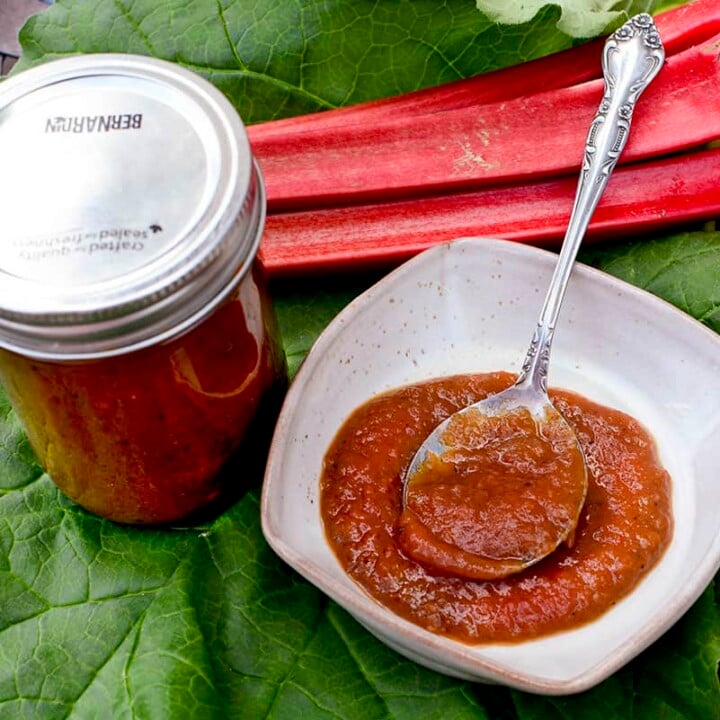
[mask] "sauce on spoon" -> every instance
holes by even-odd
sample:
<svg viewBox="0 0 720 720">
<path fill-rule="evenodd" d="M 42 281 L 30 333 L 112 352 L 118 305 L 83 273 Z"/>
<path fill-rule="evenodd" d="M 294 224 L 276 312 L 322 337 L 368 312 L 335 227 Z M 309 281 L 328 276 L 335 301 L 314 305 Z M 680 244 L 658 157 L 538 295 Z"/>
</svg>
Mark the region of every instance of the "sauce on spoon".
<svg viewBox="0 0 720 720">
<path fill-rule="evenodd" d="M 441 454 L 429 454 L 414 476 L 399 522 L 399 544 L 406 553 L 434 573 L 484 580 L 502 577 L 519 571 L 555 550 L 560 536 L 570 545 L 586 493 L 587 484 L 584 458 L 571 429 L 556 412 L 536 417 L 525 407 L 504 414 L 489 416 L 477 411 L 454 416 L 444 430 L 443 441 L 448 450 Z"/>
</svg>

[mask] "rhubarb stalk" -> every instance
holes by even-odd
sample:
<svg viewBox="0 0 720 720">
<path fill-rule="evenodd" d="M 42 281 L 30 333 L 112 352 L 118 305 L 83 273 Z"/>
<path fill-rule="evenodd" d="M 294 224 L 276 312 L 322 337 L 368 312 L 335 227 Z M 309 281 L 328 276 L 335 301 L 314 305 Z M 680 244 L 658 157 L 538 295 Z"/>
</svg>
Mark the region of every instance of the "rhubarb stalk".
<svg viewBox="0 0 720 720">
<path fill-rule="evenodd" d="M 316 131 L 265 140 L 253 140 L 253 149 L 265 176 L 269 208 L 273 210 L 375 201 L 534 179 L 573 172 L 578 168 L 587 127 L 603 93 L 603 82 L 599 80 L 502 102 L 389 121 L 380 125 L 334 127 L 331 132 Z M 672 153 L 705 144 L 720 136 L 720 109 L 716 101 L 720 93 L 720 64 L 718 60 L 719 35 L 672 57 L 636 108 L 632 134 L 623 155 L 624 162 Z"/>
<path fill-rule="evenodd" d="M 399 262 L 432 245 L 463 236 L 501 237 L 546 246 L 557 246 L 562 238 L 571 209 L 576 180 L 567 178 L 400 201 L 274 214 L 269 215 L 260 255 L 263 265 L 274 275 L 366 267 Z M 649 231 L 662 226 L 716 218 L 720 213 L 720 147 L 670 158 L 617 168 L 590 225 L 587 236 L 589 240 Z"/>
</svg>

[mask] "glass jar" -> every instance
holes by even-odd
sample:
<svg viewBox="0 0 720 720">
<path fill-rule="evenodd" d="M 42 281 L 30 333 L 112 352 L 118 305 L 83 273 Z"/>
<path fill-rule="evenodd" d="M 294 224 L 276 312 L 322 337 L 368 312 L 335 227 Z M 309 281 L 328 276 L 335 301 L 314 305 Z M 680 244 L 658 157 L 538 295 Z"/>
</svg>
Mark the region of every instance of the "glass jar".
<svg viewBox="0 0 720 720">
<path fill-rule="evenodd" d="M 222 471 L 242 442 L 257 433 L 263 411 L 285 387 L 285 361 L 262 273 L 255 260 L 265 218 L 264 190 L 241 120 L 222 94 L 200 77 L 168 62 L 128 55 L 91 55 L 58 60 L 20 74 L 0 84 L 0 199 L 0 378 L 40 461 L 56 484 L 73 500 L 98 515 L 123 523 L 166 523 L 183 519 L 233 489 L 243 479 Z"/>
</svg>

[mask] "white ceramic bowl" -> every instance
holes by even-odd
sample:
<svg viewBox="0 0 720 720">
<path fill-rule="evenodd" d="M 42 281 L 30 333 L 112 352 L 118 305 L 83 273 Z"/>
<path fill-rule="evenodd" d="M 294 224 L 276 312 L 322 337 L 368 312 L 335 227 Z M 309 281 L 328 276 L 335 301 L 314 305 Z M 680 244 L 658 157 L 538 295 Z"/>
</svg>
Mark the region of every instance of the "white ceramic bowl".
<svg viewBox="0 0 720 720">
<path fill-rule="evenodd" d="M 720 482 L 720 337 L 664 301 L 608 275 L 582 265 L 575 267 L 557 329 L 550 369 L 550 385 L 574 390 L 593 400 L 629 412 L 654 434 L 663 463 L 673 477 L 674 538 L 663 558 L 630 595 L 597 620 L 578 629 L 522 643 L 468 645 L 430 633 L 388 611 L 345 574 L 326 541 L 319 514 L 318 487 L 323 457 L 335 434 L 351 411 L 375 394 L 403 384 L 454 373 L 499 370 L 517 371 L 527 349 L 557 256 L 543 250 L 497 240 L 465 239 L 433 248 L 411 260 L 352 302 L 328 327 L 311 350 L 290 389 L 276 429 L 263 489 L 262 520 L 266 538 L 279 556 L 346 609 L 382 641 L 413 660 L 444 673 L 471 680 L 502 683 L 525 690 L 555 694 L 574 693 L 598 683 L 643 650 L 680 617 L 705 588 L 720 565 Z"/>
</svg>

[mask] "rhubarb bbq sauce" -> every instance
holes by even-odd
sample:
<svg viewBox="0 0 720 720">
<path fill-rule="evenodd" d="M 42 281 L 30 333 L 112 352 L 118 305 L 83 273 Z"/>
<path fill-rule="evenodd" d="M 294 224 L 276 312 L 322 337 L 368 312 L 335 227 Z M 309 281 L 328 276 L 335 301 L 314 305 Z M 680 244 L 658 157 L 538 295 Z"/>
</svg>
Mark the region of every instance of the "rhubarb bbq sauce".
<svg viewBox="0 0 720 720">
<path fill-rule="evenodd" d="M 92 55 L 57 61 L 17 75 L 0 86 L 0 155 L 3 159 L 0 195 L 7 203 L 0 218 L 0 379 L 42 465 L 65 494 L 89 510 L 118 522 L 144 524 L 166 523 L 186 519 L 209 504 L 235 493 L 247 479 L 238 471 L 222 473 L 243 442 L 261 436 L 262 415 L 269 414 L 285 385 L 285 365 L 274 314 L 256 258 L 265 216 L 263 182 L 255 166 L 242 122 L 226 99 L 206 81 L 170 63 L 127 55 Z M 245 450 L 263 452 L 255 444 Z"/>
<path fill-rule="evenodd" d="M 627 415 L 566 391 L 550 391 L 551 399 L 577 435 L 589 470 L 587 495 L 572 542 L 564 544 L 540 562 L 498 581 L 460 578 L 454 553 L 446 565 L 448 547 L 463 546 L 490 552 L 498 542 L 512 545 L 514 536 L 505 512 L 532 500 L 520 482 L 513 492 L 505 491 L 493 509 L 477 505 L 479 494 L 461 485 L 456 490 L 466 502 L 431 499 L 431 489 L 416 509 L 415 526 L 409 526 L 402 502 L 402 476 L 418 447 L 437 424 L 459 409 L 511 385 L 515 378 L 506 372 L 481 375 L 457 376 L 401 388 L 374 398 L 354 412 L 340 430 L 326 454 L 321 482 L 321 513 L 328 540 L 344 570 L 372 596 L 399 615 L 431 631 L 471 643 L 521 641 L 580 626 L 600 616 L 631 591 L 659 560 L 671 539 L 673 528 L 670 479 L 659 460 L 653 440 L 639 423 Z M 507 452 L 491 472 L 516 478 L 523 473 Z M 404 548 L 406 532 L 413 533 L 411 544 L 424 543 L 421 563 Z M 517 544 L 525 547 L 530 527 L 517 522 Z M 470 523 L 481 520 L 473 538 Z M 521 441 L 525 428 L 520 421 L 517 435 Z M 537 458 L 547 455 L 545 447 L 538 449 Z"/>
</svg>

